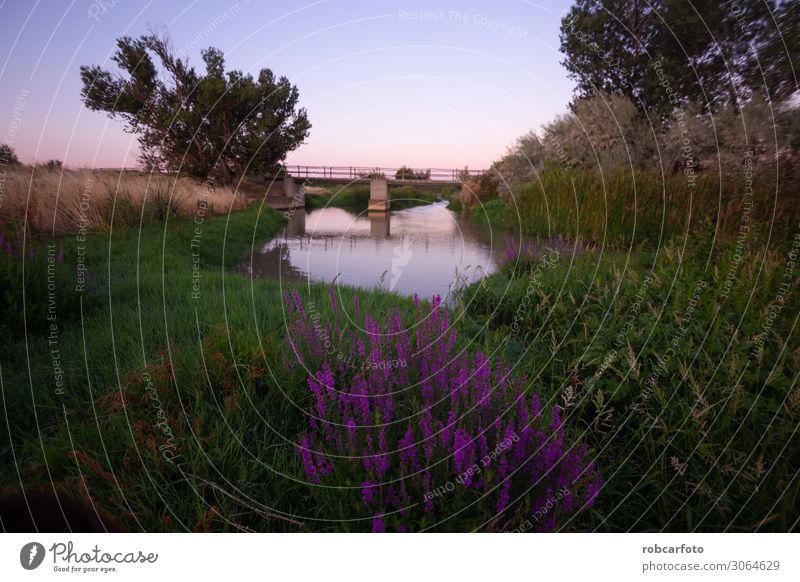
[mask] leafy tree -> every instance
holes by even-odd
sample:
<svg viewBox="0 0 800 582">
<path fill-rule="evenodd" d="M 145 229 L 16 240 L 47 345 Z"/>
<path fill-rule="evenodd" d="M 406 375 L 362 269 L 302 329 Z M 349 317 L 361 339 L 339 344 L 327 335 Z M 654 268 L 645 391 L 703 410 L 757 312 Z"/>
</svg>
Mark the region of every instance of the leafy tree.
<svg viewBox="0 0 800 582">
<path fill-rule="evenodd" d="M 55 159 L 50 159 L 44 163 L 44 168 L 50 171 L 61 171 L 63 168 L 63 164 L 61 160 Z"/>
<path fill-rule="evenodd" d="M 426 180 L 430 178 L 430 170 L 416 172 L 412 169 L 404 165 L 395 172 L 395 179 L 402 180 Z"/>
<path fill-rule="evenodd" d="M 16 155 L 14 148 L 7 144 L 0 144 L 0 166 L 12 166 L 19 165 L 20 163 Z"/>
<path fill-rule="evenodd" d="M 126 121 L 128 132 L 138 134 L 143 164 L 149 169 L 180 172 L 200 178 L 229 182 L 246 174 L 267 174 L 276 171 L 287 154 L 303 143 L 311 127 L 304 108 L 297 109 L 299 92 L 285 77 L 276 78 L 270 69 L 262 69 L 256 78 L 240 71 L 225 71 L 223 53 L 211 47 L 202 52 L 206 74 L 197 73 L 185 59 L 176 58 L 168 37 L 151 34 L 136 39 L 124 37 L 117 40 L 117 49 L 112 58 L 122 73 L 113 73 L 98 66 L 81 66 L 82 97 L 86 107 Z"/>
<path fill-rule="evenodd" d="M 750 70 L 749 82 L 754 87 L 762 87 L 764 93 L 770 95 L 773 100 L 781 100 L 787 98 L 798 91 L 797 73 L 800 68 L 800 12 L 800 3 L 796 0 L 785 0 L 773 12 L 774 21 L 759 30 L 756 44 L 759 48 L 758 53 L 759 57 L 757 65 Z"/>
<path fill-rule="evenodd" d="M 748 99 L 759 83 L 763 66 L 773 99 L 783 99 L 796 90 L 796 81 L 790 73 L 789 58 L 779 40 L 788 39 L 789 44 L 796 47 L 798 42 L 798 3 L 794 0 L 780 4 L 776 1 L 750 0 L 578 0 L 561 22 L 561 50 L 566 56 L 564 64 L 577 84 L 576 98 L 590 97 L 599 91 L 622 94 L 632 99 L 641 110 L 653 109 L 664 118 L 677 102 L 685 103 L 695 100 L 714 108 L 726 103 Z M 654 64 L 658 60 L 663 75 L 657 74 Z"/>
<path fill-rule="evenodd" d="M 538 168 L 543 160 L 544 147 L 535 131 L 530 131 L 517 139 L 513 146 L 509 148 L 504 157 L 493 164 L 490 173 L 495 175 L 499 184 L 498 191 L 501 197 L 505 198 L 509 193 L 515 193 L 534 179 Z"/>
</svg>

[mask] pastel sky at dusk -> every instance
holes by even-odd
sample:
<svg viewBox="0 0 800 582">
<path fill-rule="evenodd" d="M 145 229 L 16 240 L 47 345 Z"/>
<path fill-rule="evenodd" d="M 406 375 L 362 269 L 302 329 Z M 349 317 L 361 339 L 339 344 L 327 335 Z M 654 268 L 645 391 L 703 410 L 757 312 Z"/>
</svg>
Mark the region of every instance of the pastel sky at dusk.
<svg viewBox="0 0 800 582">
<path fill-rule="evenodd" d="M 86 109 L 80 100 L 79 66 L 97 64 L 113 68 L 109 59 L 120 35 L 138 36 L 162 25 L 167 28 L 177 52 L 201 71 L 200 49 L 213 45 L 225 52 L 226 66 L 254 74 L 266 66 L 296 85 L 313 127 L 307 142 L 287 157 L 288 164 L 442 167 L 487 167 L 520 135 L 564 112 L 574 85 L 567 77 L 558 50 L 559 21 L 570 0 L 532 2 L 521 0 L 489 2 L 440 1 L 366 2 L 327 0 L 294 3 L 249 1 L 137 2 L 126 0 L 23 1 L 5 0 L 0 5 L 0 139 L 13 145 L 23 163 L 59 158 L 69 166 L 119 167 L 137 165 L 137 137 L 124 132 L 122 123 Z"/>
</svg>

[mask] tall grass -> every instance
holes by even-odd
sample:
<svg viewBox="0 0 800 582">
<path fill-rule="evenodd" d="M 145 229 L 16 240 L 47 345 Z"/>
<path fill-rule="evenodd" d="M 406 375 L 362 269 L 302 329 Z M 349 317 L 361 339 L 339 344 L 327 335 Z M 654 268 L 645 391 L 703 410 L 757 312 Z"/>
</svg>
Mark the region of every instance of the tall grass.
<svg viewBox="0 0 800 582">
<path fill-rule="evenodd" d="M 81 319 L 58 318 L 57 348 L 63 386 L 56 392 L 51 339 L 42 328 L 0 344 L 5 412 L 0 431 L 10 437 L 0 448 L 0 485 L 13 489 L 21 482 L 78 492 L 117 518 L 128 529 L 158 531 L 211 530 L 315 531 L 381 529 L 521 528 L 566 530 L 787 531 L 797 527 L 800 499 L 798 430 L 800 418 L 797 258 L 800 246 L 796 211 L 782 192 L 775 203 L 766 179 L 757 186 L 750 211 L 733 185 L 719 193 L 711 179 L 687 199 L 677 181 L 662 191 L 656 178 L 642 176 L 633 195 L 627 181 L 560 171 L 524 191 L 518 210 L 497 199 L 484 204 L 486 218 L 513 230 L 639 247 L 636 253 L 593 251 L 573 255 L 568 241 L 545 245 L 548 255 L 536 258 L 539 246 L 525 246 L 502 271 L 467 289 L 454 311 L 436 311 L 381 291 L 361 292 L 338 286 L 334 302 L 325 286 L 304 287 L 301 305 L 330 331 L 346 315 L 372 313 L 366 330 L 400 329 L 422 322 L 413 329 L 423 340 L 436 330 L 432 314 L 446 319 L 457 341 L 469 344 L 467 359 L 437 379 L 458 385 L 461 371 L 476 372 L 470 397 L 433 385 L 442 410 L 430 406 L 436 432 L 446 428 L 450 411 L 465 412 L 486 387 L 481 371 L 491 365 L 492 387 L 505 386 L 494 403 L 515 419 L 525 411 L 502 406 L 524 394 L 530 409 L 534 393 L 550 422 L 536 427 L 546 434 L 555 414 L 568 430 L 565 443 L 579 443 L 604 480 L 582 512 L 551 496 L 539 511 L 547 490 L 526 494 L 527 480 L 514 481 L 507 500 L 491 487 L 500 483 L 502 452 L 482 471 L 480 488 L 464 464 L 478 455 L 468 442 L 495 417 L 461 425 L 431 452 L 433 480 L 405 484 L 422 504 L 403 516 L 396 505 L 402 491 L 371 486 L 376 468 L 348 460 L 307 464 L 297 445 L 305 435 L 314 452 L 338 453 L 337 437 L 344 438 L 352 402 L 323 397 L 327 424 L 339 423 L 328 442 L 324 423 L 311 424 L 326 385 L 317 374 L 325 363 L 308 361 L 312 376 L 299 365 L 286 338 L 288 329 L 314 349 L 321 338 L 298 311 L 283 305 L 281 284 L 227 273 L 253 243 L 275 234 L 283 223 L 276 212 L 256 209 L 204 220 L 196 246 L 194 220 L 179 219 L 89 234 L 84 259 L 93 275 L 93 308 L 80 303 Z M 425 371 L 379 364 L 363 371 L 333 369 L 336 382 L 398 387 Z M 376 416 L 355 453 L 382 458 L 381 426 L 388 399 L 366 411 Z M 428 426 L 393 423 L 386 435 L 388 446 L 411 450 L 407 440 L 425 440 Z M 423 388 L 393 395 L 396 414 L 425 414 Z M 75 268 L 77 237 L 62 237 L 64 273 Z M 389 462 L 389 475 L 405 474 L 411 455 Z M 744 215 L 757 234 L 738 240 Z M 505 450 L 507 425 L 488 445 Z M 617 196 L 606 210 L 603 188 Z M 202 282 L 199 296 L 192 296 L 196 272 Z M 351 336 L 330 333 L 343 346 Z M 482 525 L 505 502 L 501 516 Z"/>
<path fill-rule="evenodd" d="M 652 252 L 563 255 L 554 267 L 525 273 L 502 271 L 469 291 L 462 318 L 465 330 L 483 350 L 494 349 L 544 389 L 544 403 L 563 407 L 565 422 L 581 425 L 605 481 L 592 514 L 569 523 L 567 529 L 699 531 L 789 531 L 798 524 L 800 501 L 798 427 L 800 420 L 800 390 L 796 385 L 800 364 L 800 344 L 795 326 L 800 295 L 796 270 L 790 268 L 800 247 L 798 238 L 793 251 L 777 251 L 753 242 L 741 250 L 729 241 L 710 249 L 710 240 L 693 239 L 685 246 L 677 239 Z"/>
<path fill-rule="evenodd" d="M 8 168 L 5 174 L 0 228 L 25 225 L 28 230 L 35 232 L 70 233 L 80 229 L 105 231 L 114 226 L 138 225 L 141 221 L 162 220 L 169 214 L 175 217 L 196 215 L 199 207 L 208 215 L 224 213 L 245 207 L 244 199 L 228 187 L 211 187 L 196 180 L 159 174 L 78 170 L 52 170 L 40 167 L 17 166 Z"/>
<path fill-rule="evenodd" d="M 622 248 L 658 245 L 677 237 L 700 233 L 724 240 L 734 240 L 746 226 L 750 237 L 760 236 L 763 242 L 772 229 L 772 237 L 785 237 L 800 216 L 800 201 L 785 190 L 792 184 L 792 175 L 783 176 L 778 188 L 774 174 L 763 172 L 752 177 L 752 196 L 744 175 L 723 180 L 708 174 L 699 174 L 691 179 L 682 174 L 665 178 L 656 172 L 634 172 L 615 171 L 604 174 L 575 168 L 545 170 L 516 196 L 510 197 L 508 201 L 493 200 L 474 209 L 475 216 L 497 227 L 544 237 L 563 235 L 573 239 L 581 239 L 612 247 Z"/>
</svg>

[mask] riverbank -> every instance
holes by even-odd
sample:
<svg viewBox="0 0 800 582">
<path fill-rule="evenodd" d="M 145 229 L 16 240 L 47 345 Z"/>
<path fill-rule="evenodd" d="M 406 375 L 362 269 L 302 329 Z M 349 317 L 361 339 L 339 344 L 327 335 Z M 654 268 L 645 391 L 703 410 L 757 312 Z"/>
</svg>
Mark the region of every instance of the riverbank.
<svg viewBox="0 0 800 582">
<path fill-rule="evenodd" d="M 5 343 L 0 350 L 6 415 L 2 429 L 12 444 L 2 448 L 3 488 L 13 489 L 20 480 L 87 498 L 130 530 L 203 531 L 505 530 L 517 526 L 529 503 L 560 507 L 536 524 L 537 530 L 789 530 L 797 518 L 800 400 L 795 384 L 800 354 L 795 328 L 798 299 L 795 238 L 787 249 L 709 245 L 709 239 L 675 240 L 657 250 L 631 253 L 574 253 L 571 246 L 526 250 L 500 272 L 466 290 L 461 303 L 442 320 L 423 303 L 383 292 L 317 285 L 289 288 L 227 272 L 255 242 L 275 235 L 284 223 L 277 212 L 253 208 L 223 217 L 173 221 L 89 236 L 80 256 L 76 237 L 62 238 L 65 264 L 76 268 L 79 256 L 88 271 L 83 316 L 69 323 L 56 313 L 57 330 Z M 384 469 L 364 463 L 345 464 L 302 447 L 326 447 L 326 432 L 312 418 L 332 418 L 334 404 L 314 394 L 330 377 L 335 387 L 382 386 L 404 393 L 393 402 L 401 418 L 351 454 L 385 456 L 391 475 L 413 475 L 413 458 L 397 453 L 413 444 L 418 462 L 428 454 L 426 430 L 441 435 L 430 453 L 431 475 L 413 483 L 418 496 L 403 502 L 397 489 L 369 485 Z M 487 444 L 487 464 L 474 456 L 476 469 L 453 451 L 454 438 L 465 447 L 487 422 L 465 413 L 454 436 L 442 435 L 456 406 L 448 396 L 422 421 L 417 397 L 408 380 L 451 360 L 459 367 L 447 368 L 448 382 L 459 382 L 462 353 L 481 379 L 486 361 L 493 371 L 485 390 L 496 386 L 508 365 L 509 395 L 525 394 L 527 406 L 502 415 L 503 431 Z M 570 489 L 571 505 L 547 498 L 546 487 L 517 482 L 506 491 L 500 471 L 504 451 L 514 450 L 534 401 L 563 450 L 583 451 L 573 463 L 599 476 Z M 453 331 L 430 340 L 437 358 L 421 362 L 409 357 L 418 338 L 380 344 L 377 360 L 358 355 L 358 335 L 345 341 L 335 326 L 364 321 L 368 330 L 413 329 L 418 319 Z M 406 518 L 385 516 L 397 503 L 423 503 Z M 329 437 L 347 439 L 347 428 Z"/>
<path fill-rule="evenodd" d="M 299 412 L 277 389 L 269 377 L 285 367 L 283 290 L 277 282 L 251 279 L 228 271 L 254 243 L 276 235 L 286 222 L 278 212 L 255 206 L 227 216 L 180 218 L 136 228 L 119 228 L 110 233 L 81 233 L 58 238 L 52 242 L 64 252 L 60 263 L 65 274 L 54 294 L 74 294 L 79 263 L 82 289 L 73 313 L 49 310 L 46 302 L 29 309 L 48 324 L 36 332 L 3 342 L 0 351 L 5 408 L 2 431 L 11 437 L 1 449 L 3 491 L 15 491 L 21 479 L 30 489 L 52 489 L 87 499 L 129 529 L 171 530 L 204 529 L 203 517 L 211 509 L 196 498 L 198 483 L 188 477 L 177 482 L 166 457 L 181 455 L 193 463 L 190 473 L 215 479 L 216 468 L 224 467 L 271 490 L 270 498 L 279 497 L 286 484 L 275 475 L 265 481 L 263 463 L 253 462 L 240 439 L 258 432 L 264 460 L 281 447 L 276 467 L 296 465 L 294 449 L 282 439 L 299 433 Z M 373 292 L 360 295 L 361 308 L 383 313 L 389 307 L 412 303 L 388 293 Z M 312 285 L 304 289 L 306 299 L 327 297 L 327 287 Z M 251 416 L 229 425 L 227 414 L 235 414 L 246 406 Z M 48 286 L 45 269 L 40 279 L 25 282 L 29 286 Z M 352 301 L 355 291 L 342 287 L 342 300 Z M 200 443 L 193 441 L 201 426 L 208 431 Z M 283 525 L 271 521 L 260 523 L 263 530 Z M 301 508 L 302 494 L 288 502 Z M 183 451 L 195 443 L 194 454 Z M 47 254 L 35 259 L 47 263 Z"/>
<path fill-rule="evenodd" d="M 777 188 L 768 174 L 746 174 L 720 183 L 711 176 L 677 176 L 663 182 L 653 174 L 599 176 L 575 169 L 546 171 L 514 197 L 484 199 L 471 215 L 476 222 L 534 236 L 564 235 L 568 242 L 556 259 L 540 251 L 526 256 L 525 248 L 508 262 L 505 269 L 474 288 L 462 305 L 468 330 L 482 346 L 493 346 L 549 391 L 568 417 L 582 426 L 607 471 L 596 520 L 585 525 L 603 530 L 734 531 L 789 531 L 796 527 L 799 459 L 796 427 L 800 419 L 800 389 L 796 387 L 800 348 L 796 327 L 800 302 L 800 203 Z"/>
</svg>

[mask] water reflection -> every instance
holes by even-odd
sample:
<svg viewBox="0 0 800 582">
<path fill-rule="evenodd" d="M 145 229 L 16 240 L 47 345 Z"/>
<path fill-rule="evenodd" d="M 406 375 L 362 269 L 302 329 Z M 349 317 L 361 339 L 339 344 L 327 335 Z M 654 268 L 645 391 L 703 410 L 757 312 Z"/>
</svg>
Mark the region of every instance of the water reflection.
<svg viewBox="0 0 800 582">
<path fill-rule="evenodd" d="M 293 215 L 284 231 L 273 239 L 254 248 L 238 266 L 237 270 L 255 277 L 268 277 L 290 282 L 310 280 L 330 282 L 338 276 L 338 282 L 363 287 L 380 287 L 404 294 L 417 293 L 426 298 L 438 293 L 444 298 L 458 281 L 471 282 L 497 270 L 502 251 L 489 233 L 477 228 L 470 220 L 448 210 L 443 202 L 404 210 L 381 213 L 355 213 L 339 208 L 323 208 L 306 212 L 299 208 Z"/>
</svg>

